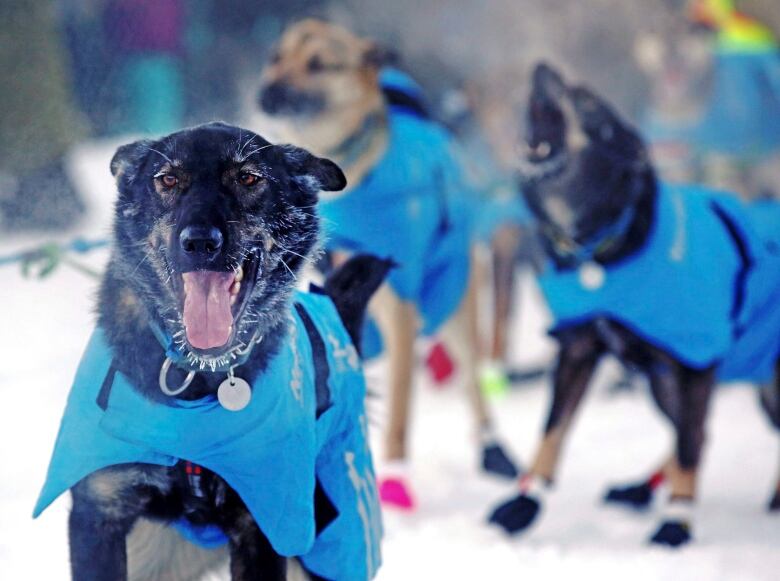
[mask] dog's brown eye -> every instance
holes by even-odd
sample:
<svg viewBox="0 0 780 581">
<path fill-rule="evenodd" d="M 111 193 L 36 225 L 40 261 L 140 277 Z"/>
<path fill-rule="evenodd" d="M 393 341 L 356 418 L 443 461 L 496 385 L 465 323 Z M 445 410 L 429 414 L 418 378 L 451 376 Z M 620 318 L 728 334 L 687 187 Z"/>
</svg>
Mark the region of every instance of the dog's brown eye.
<svg viewBox="0 0 780 581">
<path fill-rule="evenodd" d="M 260 177 L 252 173 L 244 172 L 239 175 L 239 181 L 242 186 L 249 187 L 255 185 L 260 181 Z"/>
<path fill-rule="evenodd" d="M 172 188 L 177 185 L 179 180 L 175 175 L 171 174 L 165 174 L 161 177 L 161 181 L 164 187 L 168 188 Z"/>
</svg>

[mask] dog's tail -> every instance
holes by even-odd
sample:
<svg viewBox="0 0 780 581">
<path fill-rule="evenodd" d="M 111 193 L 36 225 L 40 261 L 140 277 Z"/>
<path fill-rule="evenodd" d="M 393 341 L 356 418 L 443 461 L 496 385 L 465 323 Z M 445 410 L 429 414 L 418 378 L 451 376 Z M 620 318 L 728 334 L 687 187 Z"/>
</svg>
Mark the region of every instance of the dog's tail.
<svg viewBox="0 0 780 581">
<path fill-rule="evenodd" d="M 325 292 L 332 300 L 344 325 L 356 348 L 360 352 L 363 324 L 366 310 L 369 300 L 382 283 L 391 269 L 395 267 L 396 263 L 389 259 L 383 259 L 369 254 L 361 254 L 350 258 L 327 277 L 323 287 Z"/>
</svg>

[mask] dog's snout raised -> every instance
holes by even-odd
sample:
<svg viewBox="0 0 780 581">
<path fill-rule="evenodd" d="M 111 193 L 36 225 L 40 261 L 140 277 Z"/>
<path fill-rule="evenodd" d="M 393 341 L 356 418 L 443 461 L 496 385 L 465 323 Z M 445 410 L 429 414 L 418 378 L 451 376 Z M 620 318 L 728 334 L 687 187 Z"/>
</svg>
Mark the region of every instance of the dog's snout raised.
<svg viewBox="0 0 780 581">
<path fill-rule="evenodd" d="M 182 250 L 188 255 L 208 260 L 211 260 L 220 254 L 224 240 L 222 232 L 217 228 L 213 226 L 201 225 L 190 225 L 182 229 L 179 236 L 179 242 Z"/>
</svg>

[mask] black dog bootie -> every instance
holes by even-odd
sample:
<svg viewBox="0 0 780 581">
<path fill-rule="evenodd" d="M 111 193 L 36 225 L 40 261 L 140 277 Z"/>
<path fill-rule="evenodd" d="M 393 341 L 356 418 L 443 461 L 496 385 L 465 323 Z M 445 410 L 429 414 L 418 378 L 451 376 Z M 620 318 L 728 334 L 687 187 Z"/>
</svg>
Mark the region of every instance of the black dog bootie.
<svg viewBox="0 0 780 581">
<path fill-rule="evenodd" d="M 528 527 L 537 517 L 541 507 L 540 503 L 536 498 L 524 494 L 520 494 L 514 498 L 498 506 L 489 517 L 489 522 L 497 525 L 504 529 L 508 534 L 515 534 L 522 531 Z"/>
<path fill-rule="evenodd" d="M 482 451 L 482 467 L 484 471 L 493 474 L 512 479 L 517 477 L 519 473 L 516 466 L 503 449 L 500 444 L 494 442 L 489 444 L 485 444 Z"/>
<path fill-rule="evenodd" d="M 690 530 L 690 526 L 686 521 L 670 520 L 662 523 L 657 532 L 651 537 L 650 542 L 654 544 L 676 548 L 681 546 L 691 541 L 692 537 Z"/>
</svg>

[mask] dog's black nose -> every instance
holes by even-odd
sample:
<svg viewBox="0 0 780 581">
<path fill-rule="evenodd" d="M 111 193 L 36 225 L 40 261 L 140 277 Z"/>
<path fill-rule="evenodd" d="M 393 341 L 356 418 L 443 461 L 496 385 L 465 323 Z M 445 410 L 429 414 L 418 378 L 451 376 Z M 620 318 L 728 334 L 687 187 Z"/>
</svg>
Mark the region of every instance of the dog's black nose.
<svg viewBox="0 0 780 581">
<path fill-rule="evenodd" d="M 258 103 L 260 107 L 264 112 L 272 115 L 277 113 L 282 110 L 289 99 L 288 92 L 284 84 L 276 82 L 262 87 L 258 96 Z"/>
<path fill-rule="evenodd" d="M 204 258 L 210 260 L 219 255 L 223 244 L 223 234 L 219 229 L 213 226 L 201 225 L 189 225 L 180 231 L 179 240 L 181 248 L 188 256 Z"/>
<path fill-rule="evenodd" d="M 283 115 L 287 114 L 298 115 L 314 115 L 322 112 L 326 105 L 326 99 L 322 93 L 300 90 L 283 81 L 276 81 L 261 88 L 258 95 L 258 104 L 262 111 L 270 115 Z"/>
</svg>

